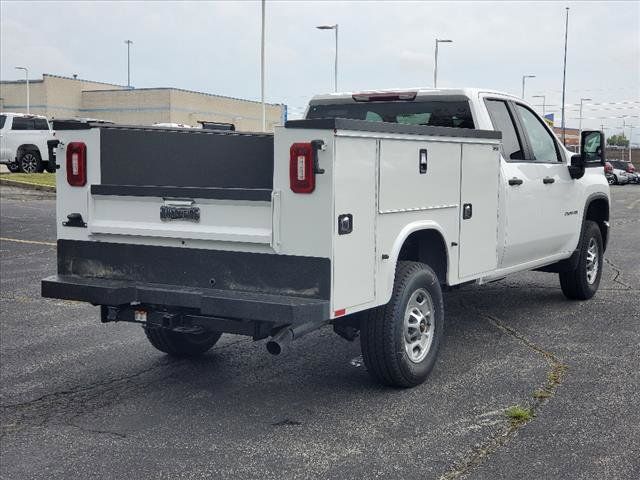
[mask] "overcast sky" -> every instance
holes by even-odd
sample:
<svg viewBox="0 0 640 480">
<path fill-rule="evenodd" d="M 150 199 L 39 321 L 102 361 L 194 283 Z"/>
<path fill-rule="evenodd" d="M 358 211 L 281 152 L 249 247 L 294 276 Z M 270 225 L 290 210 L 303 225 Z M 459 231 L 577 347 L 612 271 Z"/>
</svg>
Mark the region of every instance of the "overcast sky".
<svg viewBox="0 0 640 480">
<path fill-rule="evenodd" d="M 267 56 L 266 95 L 269 102 L 288 104 L 290 116 L 300 114 L 310 96 L 333 90 L 334 32 L 315 30 L 314 25 L 339 23 L 339 89 L 345 91 L 432 85 L 434 38 L 451 38 L 455 43 L 441 45 L 439 60 L 439 87 L 484 87 L 520 94 L 522 74 L 536 74 L 536 78 L 527 81 L 527 99 L 538 105 L 540 101 L 530 95 L 546 95 L 548 108 L 558 119 L 561 101 L 565 6 L 570 6 L 567 78 L 567 126 L 577 126 L 579 98 L 592 98 L 585 102 L 583 128 L 605 126 L 609 135 L 622 126 L 622 116 L 635 126 L 633 142 L 640 144 L 640 1 L 619 2 L 367 2 L 267 1 Z M 21 77 L 15 65 L 28 66 L 34 79 L 46 72 L 126 85 L 126 39 L 132 39 L 132 84 L 137 87 L 170 86 L 250 99 L 260 98 L 260 1 L 132 2 L 24 2 L 0 0 L 0 79 L 7 80 Z"/>
</svg>

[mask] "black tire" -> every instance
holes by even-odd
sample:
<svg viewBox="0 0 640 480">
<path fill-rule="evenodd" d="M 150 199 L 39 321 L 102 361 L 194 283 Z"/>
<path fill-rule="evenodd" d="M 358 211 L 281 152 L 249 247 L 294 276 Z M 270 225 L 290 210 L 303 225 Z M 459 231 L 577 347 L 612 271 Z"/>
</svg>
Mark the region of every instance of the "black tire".
<svg viewBox="0 0 640 480">
<path fill-rule="evenodd" d="M 617 175 L 614 174 L 614 183 L 612 184 L 616 185 L 619 185 L 619 181 Z"/>
<path fill-rule="evenodd" d="M 16 173 L 20 172 L 20 166 L 18 162 L 16 161 L 12 162 L 7 164 L 8 171 L 12 173 Z"/>
<path fill-rule="evenodd" d="M 608 176 L 607 179 L 609 185 L 611 185 L 615 184 L 615 178 L 612 174 L 612 176 Z"/>
<path fill-rule="evenodd" d="M 560 272 L 559 276 L 561 288 L 563 293 L 568 299 L 577 300 L 586 300 L 591 298 L 597 292 L 601 278 L 603 262 L 603 245 L 601 232 L 596 222 L 588 220 L 585 223 L 580 244 L 580 250 L 577 268 L 564 272 Z M 594 260 L 595 261 L 595 275 L 593 271 Z M 594 245 L 596 249 L 594 257 L 593 252 Z"/>
<path fill-rule="evenodd" d="M 20 171 L 24 173 L 37 173 L 42 172 L 42 163 L 39 152 L 35 150 L 25 150 L 21 155 L 18 160 Z"/>
<path fill-rule="evenodd" d="M 57 170 L 55 162 L 51 160 L 47 161 L 44 168 L 48 173 L 56 173 L 56 169 Z"/>
<path fill-rule="evenodd" d="M 416 262 L 400 261 L 397 266 L 393 292 L 389 303 L 371 310 L 362 318 L 360 338 L 364 362 L 369 373 L 374 380 L 384 385 L 407 388 L 416 386 L 424 382 L 434 366 L 444 330 L 444 309 L 441 288 L 437 276 L 431 268 L 424 264 Z M 425 291 L 429 296 L 432 308 L 427 327 L 431 337 L 430 346 L 424 349 L 425 356 L 418 361 L 410 359 L 405 338 L 408 326 L 405 322 L 408 312 L 409 301 L 417 294 L 422 295 Z M 422 323 L 419 323 L 420 331 L 413 329 L 422 338 Z"/>
<path fill-rule="evenodd" d="M 172 356 L 179 357 L 197 356 L 203 354 L 215 345 L 221 336 L 220 332 L 205 332 L 198 334 L 185 333 L 172 331 L 164 328 L 147 326 L 144 329 L 149 342 L 157 349 Z"/>
</svg>

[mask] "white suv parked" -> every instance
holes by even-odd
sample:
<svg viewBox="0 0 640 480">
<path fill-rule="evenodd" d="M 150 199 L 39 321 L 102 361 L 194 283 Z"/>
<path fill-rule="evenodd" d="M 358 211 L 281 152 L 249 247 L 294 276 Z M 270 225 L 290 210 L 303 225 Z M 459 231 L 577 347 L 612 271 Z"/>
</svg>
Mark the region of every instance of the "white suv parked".
<svg viewBox="0 0 640 480">
<path fill-rule="evenodd" d="M 54 139 L 53 133 L 46 117 L 36 115 L 2 112 L 0 116 L 0 164 L 6 164 L 11 172 L 35 173 L 45 170 L 55 172 L 55 158 L 50 161 L 47 141 Z"/>
</svg>

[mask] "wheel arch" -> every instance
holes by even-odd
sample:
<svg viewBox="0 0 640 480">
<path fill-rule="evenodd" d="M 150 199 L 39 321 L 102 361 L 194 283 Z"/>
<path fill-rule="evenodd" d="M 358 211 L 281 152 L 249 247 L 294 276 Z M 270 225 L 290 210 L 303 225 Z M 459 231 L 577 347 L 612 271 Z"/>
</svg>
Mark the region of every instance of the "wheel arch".
<svg viewBox="0 0 640 480">
<path fill-rule="evenodd" d="M 18 160 L 23 153 L 29 151 L 33 151 L 37 152 L 41 159 L 42 161 L 42 155 L 37 145 L 33 144 L 22 144 L 17 148 L 16 153 L 16 160 Z"/>
<path fill-rule="evenodd" d="M 591 220 L 597 223 L 602 236 L 603 246 L 603 250 L 606 251 L 608 241 L 609 233 L 610 206 L 608 196 L 603 193 L 594 193 L 589 196 L 586 201 L 583 217 L 582 228 L 584 228 L 585 223 L 587 220 Z"/>
<path fill-rule="evenodd" d="M 430 266 L 436 274 L 441 284 L 448 284 L 449 263 L 450 265 L 447 245 L 443 230 L 437 223 L 430 221 L 428 222 L 418 222 L 407 225 L 400 233 L 396 239 L 390 256 L 394 266 L 393 270 L 391 274 L 395 276 L 395 270 L 399 261 L 405 260 L 422 262 Z M 391 282 L 393 285 L 393 277 Z"/>
</svg>

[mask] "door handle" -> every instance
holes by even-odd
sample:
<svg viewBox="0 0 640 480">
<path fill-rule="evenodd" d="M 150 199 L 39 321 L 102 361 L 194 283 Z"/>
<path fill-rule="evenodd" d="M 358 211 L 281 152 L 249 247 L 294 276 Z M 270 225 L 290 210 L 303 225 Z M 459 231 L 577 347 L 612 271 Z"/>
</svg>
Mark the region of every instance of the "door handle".
<svg viewBox="0 0 640 480">
<path fill-rule="evenodd" d="M 546 184 L 551 184 L 555 182 L 555 179 L 552 177 L 547 177 L 543 178 L 543 183 Z"/>
<path fill-rule="evenodd" d="M 520 185 L 523 184 L 523 180 L 516 177 L 512 177 L 514 178 L 508 180 L 508 184 L 512 186 L 516 185 Z"/>
</svg>

